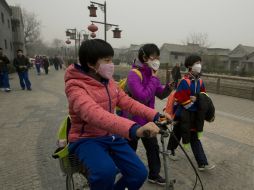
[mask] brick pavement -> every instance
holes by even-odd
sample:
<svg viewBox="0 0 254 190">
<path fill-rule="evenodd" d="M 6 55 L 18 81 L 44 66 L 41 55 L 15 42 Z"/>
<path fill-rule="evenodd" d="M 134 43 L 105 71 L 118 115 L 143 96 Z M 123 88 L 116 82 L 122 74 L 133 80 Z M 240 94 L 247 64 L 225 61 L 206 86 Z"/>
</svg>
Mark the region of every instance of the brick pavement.
<svg viewBox="0 0 254 190">
<path fill-rule="evenodd" d="M 63 71 L 51 71 L 50 76 L 36 76 L 33 70 L 30 73 L 33 90 L 32 92 L 20 90 L 16 74 L 11 75 L 12 79 L 11 84 L 13 91 L 8 94 L 0 91 L 0 126 L 1 132 L 0 151 L 0 189 L 41 189 L 46 190 L 65 189 L 65 182 L 58 165 L 57 161 L 51 158 L 51 154 L 55 148 L 55 137 L 58 126 L 61 120 L 66 113 L 67 109 L 67 105 L 64 93 Z M 200 173 L 206 190 L 215 190 L 242 189 L 247 190 L 252 189 L 254 184 L 254 122 L 254 102 L 249 100 L 219 95 L 211 94 L 217 109 L 215 122 L 211 124 L 206 124 L 204 136 L 202 141 L 209 160 L 217 166 L 212 172 Z M 182 190 L 191 189 L 195 181 L 195 176 L 189 165 L 181 152 L 177 150 L 180 160 L 175 162 L 171 161 L 169 171 L 177 178 L 176 189 Z M 142 189 L 147 190 L 164 189 L 153 184 L 146 183 Z M 146 164 L 146 158 L 142 143 L 140 143 L 138 153 Z M 157 101 L 156 105 L 159 111 L 161 110 L 166 101 Z M 189 155 L 193 158 L 191 151 L 188 151 Z"/>
</svg>

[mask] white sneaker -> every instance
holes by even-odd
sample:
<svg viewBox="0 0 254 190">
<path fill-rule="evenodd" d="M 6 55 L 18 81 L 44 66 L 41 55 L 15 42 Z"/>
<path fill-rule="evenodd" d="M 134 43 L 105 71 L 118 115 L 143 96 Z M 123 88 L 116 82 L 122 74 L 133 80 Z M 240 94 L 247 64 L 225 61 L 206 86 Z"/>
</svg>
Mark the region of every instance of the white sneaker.
<svg viewBox="0 0 254 190">
<path fill-rule="evenodd" d="M 209 164 L 207 165 L 202 165 L 198 167 L 199 172 L 200 171 L 211 170 L 215 168 L 215 165 L 213 164 Z"/>
<path fill-rule="evenodd" d="M 176 161 L 178 160 L 178 158 L 175 153 L 176 152 L 170 151 L 172 150 L 168 150 L 165 152 L 171 160 Z"/>
<path fill-rule="evenodd" d="M 4 91 L 6 92 L 10 92 L 12 90 L 9 88 L 5 88 Z"/>
</svg>

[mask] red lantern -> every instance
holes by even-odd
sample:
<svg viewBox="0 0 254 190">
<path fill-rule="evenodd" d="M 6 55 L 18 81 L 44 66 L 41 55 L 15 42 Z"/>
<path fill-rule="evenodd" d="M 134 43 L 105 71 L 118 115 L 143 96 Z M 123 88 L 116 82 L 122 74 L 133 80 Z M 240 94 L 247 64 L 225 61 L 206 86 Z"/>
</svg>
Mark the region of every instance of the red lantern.
<svg viewBox="0 0 254 190">
<path fill-rule="evenodd" d="M 94 24 L 92 22 L 92 24 L 88 26 L 88 30 L 92 32 L 96 32 L 98 29 L 98 27 Z"/>
<path fill-rule="evenodd" d="M 89 11 L 90 9 L 90 15 L 88 16 L 93 17 L 97 17 L 96 13 L 97 7 L 96 8 L 93 4 L 89 6 L 88 7 Z"/>
<path fill-rule="evenodd" d="M 69 39 L 64 42 L 67 44 L 71 44 L 71 41 Z"/>
<path fill-rule="evenodd" d="M 93 38 L 97 37 L 95 36 L 97 35 L 93 32 L 89 35 Z"/>
<path fill-rule="evenodd" d="M 118 29 L 120 28 L 116 27 L 113 31 L 112 29 L 113 33 L 113 38 L 121 38 L 121 32 L 123 31 Z"/>
</svg>

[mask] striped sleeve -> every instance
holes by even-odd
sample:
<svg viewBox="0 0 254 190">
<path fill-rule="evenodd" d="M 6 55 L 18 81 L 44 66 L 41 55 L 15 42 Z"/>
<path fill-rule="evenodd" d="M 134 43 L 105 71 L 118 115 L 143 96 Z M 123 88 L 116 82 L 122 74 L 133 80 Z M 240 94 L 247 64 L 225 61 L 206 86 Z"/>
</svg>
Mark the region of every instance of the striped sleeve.
<svg viewBox="0 0 254 190">
<path fill-rule="evenodd" d="M 199 80 L 201 81 L 199 81 L 201 85 L 200 92 L 206 92 L 206 89 L 204 83 L 202 79 Z"/>
</svg>

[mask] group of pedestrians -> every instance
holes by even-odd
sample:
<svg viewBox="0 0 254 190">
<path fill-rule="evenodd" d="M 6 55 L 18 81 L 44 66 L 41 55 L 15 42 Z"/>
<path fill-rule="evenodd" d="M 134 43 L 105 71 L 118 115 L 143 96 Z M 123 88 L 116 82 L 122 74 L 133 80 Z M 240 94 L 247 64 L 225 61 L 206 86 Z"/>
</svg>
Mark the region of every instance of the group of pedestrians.
<svg viewBox="0 0 254 190">
<path fill-rule="evenodd" d="M 13 61 L 13 65 L 18 75 L 21 89 L 30 91 L 32 90 L 31 83 L 29 77 L 29 69 L 34 66 L 38 75 L 41 75 L 41 70 L 43 69 L 44 70 L 46 75 L 48 75 L 49 71 L 49 66 L 54 64 L 55 70 L 62 69 L 64 63 L 61 57 L 57 56 L 53 58 L 48 58 L 46 55 L 40 56 L 39 55 L 35 56 L 34 63 L 30 62 L 28 57 L 25 56 L 22 49 L 18 49 L 16 52 L 16 55 Z M 10 92 L 12 90 L 11 89 L 9 81 L 9 65 L 11 64 L 9 59 L 4 53 L 2 48 L 0 48 L 0 87 L 2 91 L 6 92 Z"/>
<path fill-rule="evenodd" d="M 23 51 L 20 49 L 18 50 L 17 51 L 17 55 L 13 61 L 13 64 L 19 77 L 20 85 L 22 90 L 24 90 L 26 89 L 30 91 L 32 90 L 31 85 L 31 83 L 28 76 L 28 70 L 30 66 L 30 63 L 28 58 L 23 55 Z M 8 64 L 10 64 L 10 62 L 7 56 L 3 54 L 3 50 L 4 49 L 0 48 L 0 86 L 2 90 L 2 91 L 9 92 L 11 91 L 9 80 L 8 69 Z"/>
<path fill-rule="evenodd" d="M 42 56 L 36 55 L 35 58 L 34 62 L 37 74 L 37 75 L 41 75 L 41 70 L 44 69 L 46 75 L 48 75 L 49 67 L 50 65 L 48 57 L 44 55 Z"/>
<path fill-rule="evenodd" d="M 155 97 L 162 99 L 166 98 L 175 88 L 175 100 L 178 105 L 174 108 L 178 126 L 175 125 L 178 141 L 182 140 L 186 148 L 190 144 L 200 171 L 214 168 L 214 165 L 209 165 L 200 140 L 202 131 L 197 128 L 196 124 L 198 102 L 197 99 L 199 93 L 206 91 L 204 84 L 200 78 L 201 66 L 202 68 L 201 59 L 198 55 L 190 55 L 185 61 L 185 65 L 189 72 L 181 80 L 170 83 L 163 86 L 158 77 L 158 72 L 160 65 L 159 57 L 160 53 L 159 48 L 154 44 L 145 44 L 139 49 L 138 56 L 133 63 L 133 67 L 130 71 L 127 78 L 127 92 L 120 88 L 113 79 L 114 67 L 112 60 L 114 53 L 113 49 L 109 43 L 99 39 L 84 41 L 79 50 L 79 62 L 72 65 L 67 68 L 65 76 L 65 90 L 69 105 L 69 112 L 71 119 L 72 126 L 68 134 L 69 148 L 70 153 L 76 154 L 84 166 L 89 171 L 88 180 L 92 190 L 102 189 L 109 190 L 113 189 L 118 190 L 122 190 L 126 188 L 134 190 L 139 189 L 143 184 L 147 177 L 149 182 L 164 185 L 166 180 L 160 175 L 161 163 L 159 153 L 159 146 L 156 136 L 159 132 L 159 128 L 152 122 L 158 121 L 160 114 L 155 109 Z M 148 164 L 148 172 L 140 159 L 135 152 L 140 138 L 146 150 Z M 168 146 L 169 150 L 169 154 L 174 154 L 177 147 L 171 139 Z M 122 111 L 122 115 L 118 116 L 114 113 L 117 105 Z M 115 184 L 115 178 L 117 171 L 121 172 L 122 176 Z M 144 130 L 150 138 L 144 137 Z M 133 69 L 139 70 L 139 73 Z"/>
</svg>

